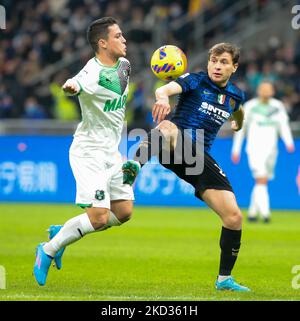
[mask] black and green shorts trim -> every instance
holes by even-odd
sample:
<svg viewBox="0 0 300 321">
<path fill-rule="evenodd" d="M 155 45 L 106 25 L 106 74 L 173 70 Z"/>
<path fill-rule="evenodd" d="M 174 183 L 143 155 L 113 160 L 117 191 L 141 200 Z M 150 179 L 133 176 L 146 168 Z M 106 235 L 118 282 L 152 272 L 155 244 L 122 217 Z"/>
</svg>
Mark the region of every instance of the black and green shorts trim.
<svg viewBox="0 0 300 321">
<path fill-rule="evenodd" d="M 86 204 L 76 203 L 76 205 L 82 208 L 91 208 L 92 206 L 92 204 Z"/>
</svg>

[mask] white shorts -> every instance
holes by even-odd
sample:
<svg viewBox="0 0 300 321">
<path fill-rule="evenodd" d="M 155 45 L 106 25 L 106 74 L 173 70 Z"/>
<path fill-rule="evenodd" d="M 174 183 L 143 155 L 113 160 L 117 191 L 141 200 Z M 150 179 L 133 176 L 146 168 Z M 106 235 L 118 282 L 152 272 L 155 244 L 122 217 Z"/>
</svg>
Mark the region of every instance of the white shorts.
<svg viewBox="0 0 300 321">
<path fill-rule="evenodd" d="M 98 207 L 111 209 L 110 202 L 114 200 L 134 200 L 133 188 L 127 184 L 123 184 L 123 173 L 121 169 L 123 164 L 121 157 L 116 157 L 117 162 L 111 163 L 95 157 L 80 157 L 71 153 L 69 155 L 70 163 L 76 182 L 76 204 L 82 207 Z"/>
<path fill-rule="evenodd" d="M 274 177 L 274 170 L 277 158 L 277 152 L 272 152 L 274 153 L 266 154 L 260 154 L 248 153 L 248 158 L 249 166 L 252 172 L 253 177 L 256 178 L 267 177 L 271 181 Z"/>
</svg>

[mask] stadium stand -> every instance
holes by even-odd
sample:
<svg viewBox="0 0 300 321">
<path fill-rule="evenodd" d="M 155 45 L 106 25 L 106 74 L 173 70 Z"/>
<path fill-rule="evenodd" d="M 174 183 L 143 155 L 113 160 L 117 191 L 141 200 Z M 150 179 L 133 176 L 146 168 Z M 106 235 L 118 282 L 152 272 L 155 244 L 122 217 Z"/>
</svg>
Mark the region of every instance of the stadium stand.
<svg viewBox="0 0 300 321">
<path fill-rule="evenodd" d="M 85 31 L 91 21 L 102 16 L 113 16 L 118 19 L 124 30 L 128 45 L 128 57 L 132 64 L 133 76 L 148 67 L 150 56 L 154 48 L 166 43 L 172 43 L 178 45 L 190 56 L 201 50 L 207 49 L 211 40 L 221 32 L 235 32 L 238 22 L 248 15 L 251 5 L 255 5 L 257 15 L 273 3 L 269 0 L 261 0 L 249 1 L 249 5 L 242 6 L 239 11 L 225 10 L 232 5 L 232 1 L 219 1 L 205 0 L 201 1 L 137 0 L 94 1 L 86 0 L 44 0 L 14 1 L 2 0 L 7 13 L 7 24 L 5 30 L 1 30 L 0 37 L 0 118 L 4 119 L 11 118 L 77 120 L 80 116 L 78 103 L 76 99 L 62 97 L 59 88 L 63 81 L 78 71 L 91 54 L 85 38 Z M 300 35 L 292 42 L 285 43 L 282 39 L 271 37 L 263 49 L 259 48 L 243 51 L 239 71 L 235 80 L 245 89 L 248 98 L 253 97 L 257 85 L 261 79 L 269 79 L 275 82 L 279 98 L 285 102 L 291 120 L 300 121 L 300 87 L 299 83 Z M 133 77 L 132 90 L 129 101 L 129 111 L 128 120 L 136 119 L 135 126 L 147 127 L 152 126 L 149 111 L 151 103 L 149 87 L 145 86 L 143 78 Z M 201 14 L 203 25 L 208 25 L 222 12 L 222 20 L 203 33 L 202 43 L 197 43 L 197 19 L 193 18 Z M 53 65 L 72 58 L 73 54 L 80 52 L 79 59 L 72 63 L 64 64 L 48 77 L 45 71 Z M 277 4 L 284 6 L 287 1 L 278 1 Z M 166 33 L 158 32 L 157 25 Z"/>
</svg>

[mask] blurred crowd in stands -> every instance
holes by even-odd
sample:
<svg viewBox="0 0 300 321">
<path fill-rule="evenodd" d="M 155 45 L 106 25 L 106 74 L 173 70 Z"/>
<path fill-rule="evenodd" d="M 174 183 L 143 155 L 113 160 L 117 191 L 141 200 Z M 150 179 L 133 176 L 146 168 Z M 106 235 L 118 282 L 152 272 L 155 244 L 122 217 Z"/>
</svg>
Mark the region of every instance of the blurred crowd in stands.
<svg viewBox="0 0 300 321">
<path fill-rule="evenodd" d="M 6 30 L 0 30 L 0 118 L 11 118 L 76 120 L 81 118 L 77 99 L 63 96 L 60 86 L 65 80 L 79 71 L 92 54 L 86 42 L 86 29 L 90 22 L 100 17 L 111 16 L 117 18 L 123 29 L 128 43 L 128 58 L 131 62 L 133 76 L 145 68 L 150 74 L 149 60 L 155 45 L 159 46 L 167 43 L 179 45 L 188 55 L 192 54 L 195 45 L 189 36 L 193 28 L 191 23 L 179 24 L 179 28 L 170 28 L 170 24 L 190 18 L 202 12 L 204 24 L 234 3 L 228 0 L 72 0 L 38 0 L 18 1 L 4 0 L 0 3 L 6 8 Z M 259 82 L 266 78 L 274 81 L 277 89 L 277 97 L 283 100 L 290 116 L 291 120 L 300 120 L 300 36 L 295 43 L 283 44 L 280 39 L 272 38 L 263 50 L 252 49 L 246 52 L 242 51 L 242 57 L 238 73 L 234 80 L 246 91 L 248 99 L 253 96 Z M 145 84 L 137 77 L 132 77 L 128 106 L 128 120 L 142 127 L 151 126 L 151 116 L 149 112 L 151 103 L 148 96 L 153 96 L 153 92 L 147 92 Z M 80 51 L 79 59 L 59 69 L 48 77 L 42 77 L 48 67 L 64 59 L 68 59 Z M 234 30 L 235 23 L 249 13 L 245 10 L 236 15 L 223 15 L 222 29 Z M 163 26 L 167 33 L 163 35 L 154 33 L 156 25 Z M 205 35 L 205 40 L 211 39 L 218 31 L 217 27 Z M 259 10 L 271 0 L 255 0 Z M 37 77 L 42 78 L 36 82 Z"/>
</svg>

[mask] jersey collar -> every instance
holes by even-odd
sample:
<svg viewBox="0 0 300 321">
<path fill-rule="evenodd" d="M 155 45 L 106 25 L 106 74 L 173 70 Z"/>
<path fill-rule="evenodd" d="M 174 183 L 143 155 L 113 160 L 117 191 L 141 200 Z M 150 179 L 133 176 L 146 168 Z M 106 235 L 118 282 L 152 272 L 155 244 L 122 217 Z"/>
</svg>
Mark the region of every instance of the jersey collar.
<svg viewBox="0 0 300 321">
<path fill-rule="evenodd" d="M 102 64 L 100 60 L 95 56 L 94 59 L 96 62 L 98 64 L 102 67 L 106 68 L 117 69 L 120 63 L 120 59 L 118 59 L 117 63 L 113 66 L 109 66 Z"/>
</svg>

